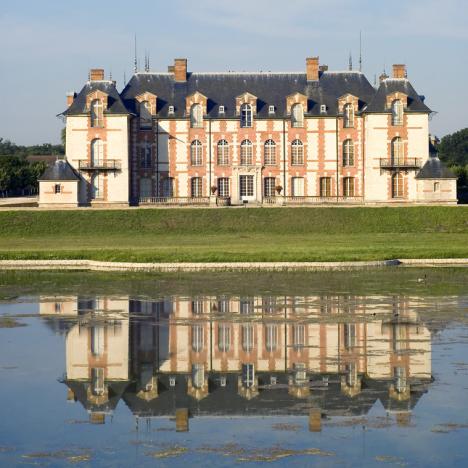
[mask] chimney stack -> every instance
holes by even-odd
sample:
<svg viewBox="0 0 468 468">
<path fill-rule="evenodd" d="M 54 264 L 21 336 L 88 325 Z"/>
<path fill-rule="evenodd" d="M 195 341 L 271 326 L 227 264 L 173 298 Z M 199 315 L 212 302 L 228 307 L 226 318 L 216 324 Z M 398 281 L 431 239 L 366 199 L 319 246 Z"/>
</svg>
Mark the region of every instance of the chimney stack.
<svg viewBox="0 0 468 468">
<path fill-rule="evenodd" d="M 91 69 L 90 72 L 90 81 L 103 81 L 104 79 L 104 69 Z"/>
<path fill-rule="evenodd" d="M 69 107 L 73 104 L 74 100 L 74 99 L 76 95 L 74 92 L 68 92 L 66 95 L 67 103 L 67 107 Z"/>
<path fill-rule="evenodd" d="M 393 67 L 393 78 L 406 78 L 406 66 L 403 64 L 394 64 Z"/>
<path fill-rule="evenodd" d="M 180 82 L 186 82 L 187 80 L 187 59 L 175 59 L 174 62 L 174 75 L 175 81 Z"/>
<path fill-rule="evenodd" d="M 319 77 L 319 57 L 308 57 L 310 58 L 306 58 L 306 67 L 307 81 L 318 81 Z"/>
</svg>

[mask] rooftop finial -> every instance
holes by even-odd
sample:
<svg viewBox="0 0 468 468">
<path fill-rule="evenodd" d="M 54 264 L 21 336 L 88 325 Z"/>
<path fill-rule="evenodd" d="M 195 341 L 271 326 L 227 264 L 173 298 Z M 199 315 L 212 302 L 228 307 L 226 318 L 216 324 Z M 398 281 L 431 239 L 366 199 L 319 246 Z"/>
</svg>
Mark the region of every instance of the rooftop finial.
<svg viewBox="0 0 468 468">
<path fill-rule="evenodd" d="M 135 33 L 134 40 L 134 71 L 136 74 L 138 70 L 137 55 L 137 37 Z"/>
<path fill-rule="evenodd" d="M 360 42 L 359 49 L 359 71 L 362 72 L 362 31 L 360 31 L 359 42 Z"/>
<path fill-rule="evenodd" d="M 349 70 L 352 71 L 353 69 L 352 59 L 352 55 L 350 51 L 349 58 Z"/>
</svg>

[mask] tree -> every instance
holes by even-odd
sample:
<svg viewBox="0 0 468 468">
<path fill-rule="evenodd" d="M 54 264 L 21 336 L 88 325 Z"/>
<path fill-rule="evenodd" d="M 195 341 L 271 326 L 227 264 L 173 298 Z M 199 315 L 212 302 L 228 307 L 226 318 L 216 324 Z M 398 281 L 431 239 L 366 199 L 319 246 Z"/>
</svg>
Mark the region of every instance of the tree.
<svg viewBox="0 0 468 468">
<path fill-rule="evenodd" d="M 442 138 L 440 144 L 438 145 L 439 157 L 443 161 L 449 166 L 459 166 L 463 167 L 468 165 L 468 128 L 464 128 L 452 134 L 447 135 Z"/>
</svg>

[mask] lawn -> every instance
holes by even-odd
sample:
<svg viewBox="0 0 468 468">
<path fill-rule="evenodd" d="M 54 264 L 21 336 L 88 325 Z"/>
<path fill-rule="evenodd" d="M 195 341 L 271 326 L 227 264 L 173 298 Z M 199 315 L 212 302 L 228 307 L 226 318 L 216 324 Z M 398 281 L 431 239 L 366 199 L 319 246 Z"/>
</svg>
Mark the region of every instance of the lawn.
<svg viewBox="0 0 468 468">
<path fill-rule="evenodd" d="M 431 258 L 468 257 L 468 207 L 425 207 L 379 208 L 367 207 L 345 208 L 291 208 L 185 209 L 76 210 L 72 211 L 0 211 L 0 259 L 93 259 L 97 260 L 174 262 L 191 261 L 313 261 L 368 260 L 398 258 Z"/>
</svg>

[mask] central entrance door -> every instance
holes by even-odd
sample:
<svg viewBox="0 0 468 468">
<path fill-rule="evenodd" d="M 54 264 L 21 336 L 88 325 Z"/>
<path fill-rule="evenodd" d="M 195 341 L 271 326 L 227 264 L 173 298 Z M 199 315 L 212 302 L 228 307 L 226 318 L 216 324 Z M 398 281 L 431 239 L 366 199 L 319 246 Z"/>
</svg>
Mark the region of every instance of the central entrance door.
<svg viewBox="0 0 468 468">
<path fill-rule="evenodd" d="M 252 201 L 256 199 L 255 194 L 254 175 L 239 175 L 240 198 L 241 201 Z"/>
</svg>

